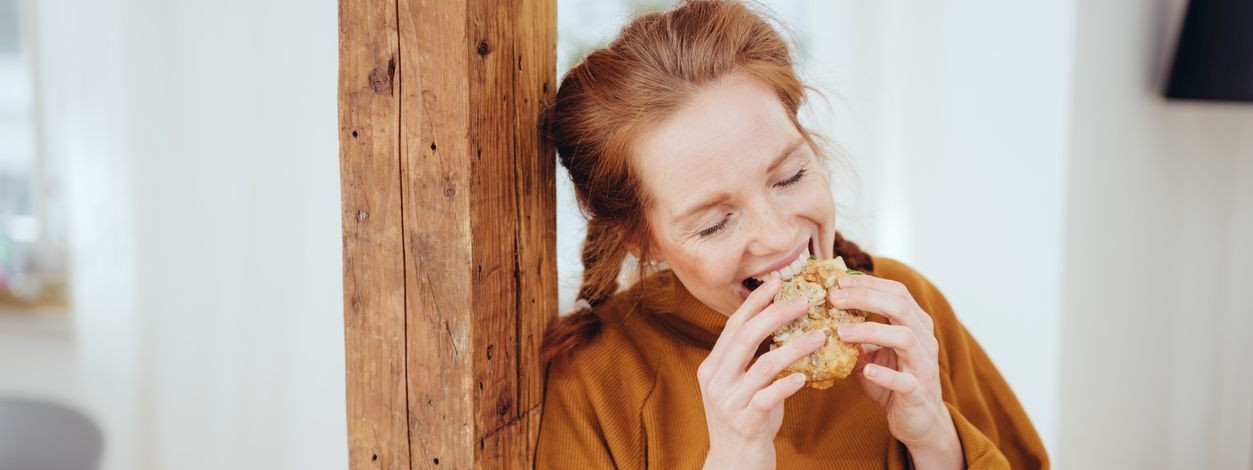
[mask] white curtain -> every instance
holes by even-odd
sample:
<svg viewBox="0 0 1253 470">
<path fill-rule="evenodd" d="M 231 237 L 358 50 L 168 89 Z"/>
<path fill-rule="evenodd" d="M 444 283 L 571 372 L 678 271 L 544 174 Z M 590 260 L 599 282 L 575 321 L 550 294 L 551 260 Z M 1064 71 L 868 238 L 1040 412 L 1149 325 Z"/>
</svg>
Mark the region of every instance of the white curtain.
<svg viewBox="0 0 1253 470">
<path fill-rule="evenodd" d="M 344 468 L 347 462 L 336 97 L 337 67 L 337 3 L 286 1 L 166 2 L 151 0 L 50 0 L 39 3 L 40 57 L 48 154 L 63 165 L 69 193 L 75 338 L 84 385 L 80 399 L 106 429 L 106 469 Z"/>
</svg>

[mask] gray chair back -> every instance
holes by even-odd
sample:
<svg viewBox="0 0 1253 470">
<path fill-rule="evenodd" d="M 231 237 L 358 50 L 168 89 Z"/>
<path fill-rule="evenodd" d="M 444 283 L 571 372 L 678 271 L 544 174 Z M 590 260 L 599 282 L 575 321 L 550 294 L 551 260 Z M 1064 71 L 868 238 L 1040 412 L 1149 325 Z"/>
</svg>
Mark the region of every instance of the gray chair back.
<svg viewBox="0 0 1253 470">
<path fill-rule="evenodd" d="M 103 437 L 99 428 L 89 417 L 71 408 L 53 403 L 29 399 L 0 397 L 0 470 L 97 470 L 103 447 Z"/>
</svg>

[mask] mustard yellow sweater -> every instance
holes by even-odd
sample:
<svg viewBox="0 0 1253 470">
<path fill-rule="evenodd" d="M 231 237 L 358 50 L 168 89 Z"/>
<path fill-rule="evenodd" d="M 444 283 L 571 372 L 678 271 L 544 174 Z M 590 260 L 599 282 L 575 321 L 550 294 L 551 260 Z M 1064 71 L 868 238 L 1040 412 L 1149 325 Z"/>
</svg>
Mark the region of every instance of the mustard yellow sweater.
<svg viewBox="0 0 1253 470">
<path fill-rule="evenodd" d="M 642 300 L 636 305 L 632 291 L 618 294 L 595 311 L 604 323 L 599 337 L 549 368 L 536 459 L 536 468 L 625 468 L 684 469 L 701 467 L 708 449 L 708 436 L 696 373 L 724 325 L 727 318 L 693 298 L 670 271 L 664 271 L 633 287 Z M 938 340 L 943 399 L 948 404 L 969 468 L 1048 468 L 1044 446 L 1010 388 L 985 353 L 957 319 L 941 292 L 919 273 L 898 261 L 875 257 L 873 275 L 903 282 L 923 309 L 933 316 Z M 803 389 L 784 403 L 785 417 L 775 441 L 778 469 L 820 469 L 911 468 L 906 447 L 889 434 L 883 409 L 866 396 L 852 376 L 827 390 Z"/>
</svg>

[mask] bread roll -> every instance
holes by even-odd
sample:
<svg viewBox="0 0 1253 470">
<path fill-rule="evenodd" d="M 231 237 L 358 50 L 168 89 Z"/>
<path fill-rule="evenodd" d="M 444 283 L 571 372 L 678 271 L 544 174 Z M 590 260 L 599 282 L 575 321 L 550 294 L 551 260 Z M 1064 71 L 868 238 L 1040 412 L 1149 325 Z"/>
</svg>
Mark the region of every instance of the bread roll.
<svg viewBox="0 0 1253 470">
<path fill-rule="evenodd" d="M 838 289 L 840 278 L 861 273 L 848 268 L 840 257 L 828 260 L 810 259 L 800 274 L 784 282 L 774 301 L 784 301 L 798 298 L 806 300 L 810 306 L 807 314 L 784 325 L 774 332 L 771 346 L 772 350 L 809 331 L 822 330 L 826 332 L 826 341 L 819 349 L 789 366 L 779 376 L 783 377 L 798 372 L 805 374 L 807 386 L 817 389 L 826 389 L 833 385 L 835 380 L 847 377 L 852 371 L 858 359 L 859 343 L 847 343 L 838 339 L 838 329 L 840 325 L 865 322 L 865 315 L 856 310 L 848 311 L 837 309 L 827 302 L 828 290 Z"/>
</svg>

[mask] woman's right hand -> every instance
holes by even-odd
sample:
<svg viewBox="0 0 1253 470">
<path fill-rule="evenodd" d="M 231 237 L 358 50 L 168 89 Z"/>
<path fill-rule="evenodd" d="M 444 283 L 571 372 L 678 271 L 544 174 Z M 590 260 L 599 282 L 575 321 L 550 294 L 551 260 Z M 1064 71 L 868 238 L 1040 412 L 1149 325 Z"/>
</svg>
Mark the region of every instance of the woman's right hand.
<svg viewBox="0 0 1253 470">
<path fill-rule="evenodd" d="M 773 299 L 782 282 L 772 279 L 756 289 L 730 317 L 709 355 L 698 368 L 698 377 L 710 439 L 710 450 L 705 463 L 705 468 L 766 468 L 775 469 L 774 438 L 781 426 L 783 415 L 783 401 L 804 387 L 804 374 L 796 373 L 775 381 L 776 376 L 791 364 L 814 351 L 824 343 L 825 335 L 820 331 L 813 331 L 787 342 L 784 346 L 764 354 L 749 366 L 760 344 L 782 325 L 805 314 L 807 306 L 803 300 L 773 303 Z"/>
</svg>

